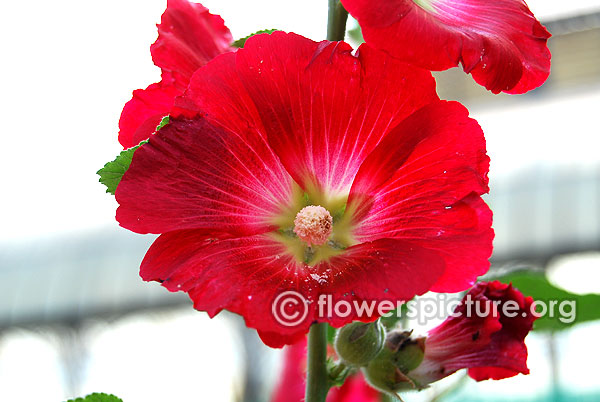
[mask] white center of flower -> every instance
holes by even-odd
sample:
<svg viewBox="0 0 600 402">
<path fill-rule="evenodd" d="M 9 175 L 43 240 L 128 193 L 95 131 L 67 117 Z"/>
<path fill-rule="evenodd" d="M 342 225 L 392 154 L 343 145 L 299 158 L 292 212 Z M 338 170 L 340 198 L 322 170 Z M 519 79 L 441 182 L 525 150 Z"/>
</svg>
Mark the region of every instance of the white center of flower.
<svg viewBox="0 0 600 402">
<path fill-rule="evenodd" d="M 294 231 L 298 237 L 309 245 L 322 245 L 326 243 L 332 232 L 332 226 L 333 220 L 331 214 L 326 209 L 321 206 L 310 205 L 299 211 L 294 220 Z"/>
</svg>

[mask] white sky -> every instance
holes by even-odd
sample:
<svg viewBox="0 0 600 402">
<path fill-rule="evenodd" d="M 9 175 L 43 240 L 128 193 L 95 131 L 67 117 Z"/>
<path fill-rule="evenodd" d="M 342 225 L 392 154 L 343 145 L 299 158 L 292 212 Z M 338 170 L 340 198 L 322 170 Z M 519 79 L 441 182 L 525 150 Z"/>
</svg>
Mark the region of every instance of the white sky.
<svg viewBox="0 0 600 402">
<path fill-rule="evenodd" d="M 600 11 L 600 0 L 571 0 L 567 1 L 555 0 L 525 0 L 536 17 L 540 19 L 547 20 L 571 16 L 591 11 Z"/>
</svg>

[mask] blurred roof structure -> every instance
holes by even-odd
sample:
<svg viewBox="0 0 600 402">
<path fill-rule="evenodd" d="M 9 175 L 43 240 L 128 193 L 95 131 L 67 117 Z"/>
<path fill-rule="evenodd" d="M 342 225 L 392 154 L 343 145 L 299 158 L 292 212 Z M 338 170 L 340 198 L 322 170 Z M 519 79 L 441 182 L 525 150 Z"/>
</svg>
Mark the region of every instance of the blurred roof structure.
<svg viewBox="0 0 600 402">
<path fill-rule="evenodd" d="M 523 261 L 533 264 L 543 266 L 555 256 L 596 250 L 600 250 L 600 168 L 589 168 L 571 169 L 542 167 L 523 172 L 508 179 L 494 181 L 491 185 L 491 191 L 486 200 L 494 212 L 494 227 L 496 235 L 492 263 L 502 264 L 514 261 Z"/>
<path fill-rule="evenodd" d="M 171 306 L 188 302 L 185 294 L 171 294 L 156 284 L 148 284 L 142 281 L 138 274 L 138 269 L 141 259 L 155 236 L 141 236 L 116 227 L 101 230 L 33 241 L 11 246 L 0 245 L 0 328 L 15 325 L 26 326 L 59 322 L 68 324 L 88 317 L 120 315 L 132 311 Z"/>
</svg>

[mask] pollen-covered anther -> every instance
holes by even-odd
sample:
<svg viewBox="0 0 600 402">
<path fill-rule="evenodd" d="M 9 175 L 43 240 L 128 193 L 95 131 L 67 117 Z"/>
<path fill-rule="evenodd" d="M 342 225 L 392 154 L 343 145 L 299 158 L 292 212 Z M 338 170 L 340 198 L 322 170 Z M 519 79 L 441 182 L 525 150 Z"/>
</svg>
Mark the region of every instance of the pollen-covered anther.
<svg viewBox="0 0 600 402">
<path fill-rule="evenodd" d="M 294 231 L 298 237 L 309 245 L 321 245 L 326 243 L 332 232 L 333 219 L 329 211 L 321 206 L 310 205 L 300 210 L 296 216 L 294 222 Z"/>
</svg>

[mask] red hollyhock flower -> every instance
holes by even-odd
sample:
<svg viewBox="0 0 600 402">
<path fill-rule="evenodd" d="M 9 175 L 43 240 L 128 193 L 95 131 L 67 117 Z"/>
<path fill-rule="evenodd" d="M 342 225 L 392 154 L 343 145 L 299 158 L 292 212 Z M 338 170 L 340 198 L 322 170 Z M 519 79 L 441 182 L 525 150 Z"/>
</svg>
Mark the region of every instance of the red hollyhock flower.
<svg viewBox="0 0 600 402">
<path fill-rule="evenodd" d="M 158 38 L 151 48 L 151 52 L 154 63 L 162 70 L 162 82 L 152 84 L 144 90 L 134 90 L 132 99 L 125 105 L 119 123 L 119 141 L 125 148 L 129 148 L 148 138 L 155 130 L 162 118 L 168 114 L 172 107 L 174 98 L 182 94 L 187 86 L 194 71 L 218 55 L 231 50 L 232 35 L 220 16 L 210 14 L 201 4 L 191 3 L 185 0 L 168 0 L 166 9 L 158 26 Z"/>
<path fill-rule="evenodd" d="M 306 364 L 307 358 L 306 339 L 285 348 L 283 371 L 274 391 L 272 395 L 271 402 L 304 402 L 306 382 Z M 349 376 L 341 387 L 332 388 L 328 394 L 327 398 L 327 402 L 378 402 L 382 399 L 380 393 L 368 385 L 360 372 Z M 331 350 L 330 355 L 334 354 Z"/>
<path fill-rule="evenodd" d="M 527 350 L 524 340 L 538 316 L 532 310 L 533 298 L 524 296 L 521 292 L 509 285 L 495 281 L 478 283 L 465 297 L 452 316 L 439 326 L 430 331 L 425 343 L 425 353 L 423 363 L 415 370 L 407 375 L 420 384 L 427 384 L 447 376 L 460 369 L 467 368 L 469 376 L 478 381 L 489 379 L 497 380 L 514 376 L 520 373 L 528 375 L 527 360 Z M 511 303 L 515 307 L 507 308 L 507 303 Z"/>
<path fill-rule="evenodd" d="M 314 42 L 294 34 L 278 33 L 254 36 L 240 51 L 219 56 L 195 73 L 170 122 L 135 152 L 132 163 L 116 190 L 120 225 L 139 233 L 163 233 L 148 251 L 140 269 L 144 280 L 160 281 L 168 290 L 188 292 L 196 308 L 215 316 L 222 308 L 242 315 L 269 346 L 279 347 L 302 339 L 313 321 L 328 322 L 338 327 L 354 320 L 373 321 L 377 314 L 354 311 L 325 317 L 316 308 L 320 294 L 349 301 L 407 300 L 426 291 L 457 291 L 469 287 L 477 276 L 487 272 L 492 245 L 491 212 L 479 195 L 487 191 L 488 160 L 482 130 L 459 103 L 438 101 L 431 73 L 396 61 L 363 45 L 355 56 L 345 42 Z M 301 321 L 292 325 L 277 318 L 273 303 L 283 291 L 297 291 L 307 302 L 280 306 L 288 316 L 299 314 Z"/>
<path fill-rule="evenodd" d="M 523 0 L 496 0 L 492 2 L 487 0 L 342 0 L 343 5 L 359 21 L 366 42 L 403 60 L 431 70 L 444 70 L 461 64 L 466 73 L 471 73 L 475 81 L 494 93 L 505 92 L 515 94 L 524 93 L 543 84 L 550 72 L 550 53 L 546 44 L 550 34 L 535 18 Z"/>
</svg>

